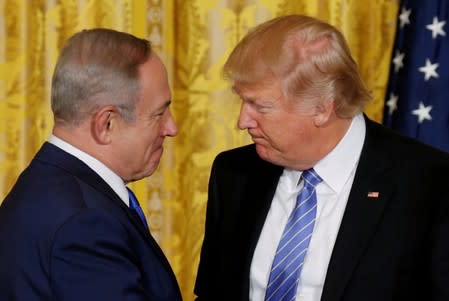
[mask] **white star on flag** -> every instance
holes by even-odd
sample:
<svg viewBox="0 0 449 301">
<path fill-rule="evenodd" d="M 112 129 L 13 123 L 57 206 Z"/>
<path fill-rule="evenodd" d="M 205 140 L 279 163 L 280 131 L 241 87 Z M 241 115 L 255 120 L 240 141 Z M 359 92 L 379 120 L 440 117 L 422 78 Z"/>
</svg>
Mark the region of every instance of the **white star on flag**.
<svg viewBox="0 0 449 301">
<path fill-rule="evenodd" d="M 446 35 L 444 30 L 443 29 L 444 24 L 445 26 L 446 21 L 441 21 L 439 22 L 437 17 L 434 17 L 433 19 L 433 23 L 426 26 L 426 28 L 432 31 L 432 38 L 434 39 L 439 35 L 444 36 Z"/>
<path fill-rule="evenodd" d="M 387 107 L 388 105 L 389 114 L 391 115 L 397 108 L 398 96 L 391 92 L 389 100 L 386 103 Z"/>
<path fill-rule="evenodd" d="M 400 23 L 400 27 L 403 28 L 406 24 L 410 24 L 410 21 L 411 9 L 407 9 L 404 7 L 402 7 L 401 14 L 399 16 Z"/>
<path fill-rule="evenodd" d="M 401 3 L 397 12 L 397 22 L 394 48 L 391 52 L 391 57 L 388 86 L 384 95 L 383 124 L 403 134 L 417 139 L 429 145 L 433 146 L 449 153 L 449 30 L 449 0 L 405 0 L 396 2 Z"/>
<path fill-rule="evenodd" d="M 436 70 L 438 68 L 439 64 L 437 63 L 432 64 L 428 58 L 426 58 L 426 61 L 425 66 L 419 68 L 419 71 L 424 73 L 425 75 L 425 81 L 427 81 L 432 77 L 438 78 L 439 76 Z"/>
<path fill-rule="evenodd" d="M 394 67 L 395 72 L 398 72 L 403 66 L 403 61 L 405 54 L 400 52 L 399 49 L 397 52 L 396 50 L 395 58 L 394 56 L 393 62 L 395 69 Z"/>
<path fill-rule="evenodd" d="M 430 114 L 430 112 L 432 108 L 432 106 L 424 106 L 424 105 L 421 101 L 419 104 L 419 108 L 412 111 L 412 114 L 417 116 L 418 118 L 418 123 L 420 123 L 420 124 L 425 120 L 432 120 L 432 118 Z"/>
</svg>

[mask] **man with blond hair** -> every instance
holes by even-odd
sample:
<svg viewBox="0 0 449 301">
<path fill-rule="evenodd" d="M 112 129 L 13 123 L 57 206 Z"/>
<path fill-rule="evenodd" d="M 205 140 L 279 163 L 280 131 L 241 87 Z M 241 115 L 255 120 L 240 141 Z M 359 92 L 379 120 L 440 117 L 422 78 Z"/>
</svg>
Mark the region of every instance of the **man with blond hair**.
<svg viewBox="0 0 449 301">
<path fill-rule="evenodd" d="M 404 137 L 372 121 L 362 114 L 364 107 L 371 97 L 363 82 L 343 35 L 331 25 L 311 17 L 292 15 L 275 18 L 258 26 L 239 42 L 224 65 L 224 72 L 242 101 L 238 124 L 239 129 L 247 130 L 254 144 L 219 153 L 213 164 L 210 178 L 205 233 L 195 290 L 198 301 L 232 300 L 237 301 L 387 301 L 449 300 L 449 193 L 446 186 L 449 181 L 449 155 L 409 138 Z"/>
<path fill-rule="evenodd" d="M 176 279 L 165 256 L 151 235 L 144 215 L 134 194 L 126 185 L 131 182 L 150 176 L 158 166 L 163 150 L 164 137 L 176 135 L 178 130 L 169 108 L 171 98 L 166 69 L 148 41 L 123 32 L 100 28 L 78 32 L 67 41 L 60 55 L 53 75 L 51 103 L 55 123 L 51 137 L 43 145 L 0 206 L 0 300 L 67 301 L 121 301 L 125 300 L 158 301 L 181 301 L 181 296 Z"/>
</svg>

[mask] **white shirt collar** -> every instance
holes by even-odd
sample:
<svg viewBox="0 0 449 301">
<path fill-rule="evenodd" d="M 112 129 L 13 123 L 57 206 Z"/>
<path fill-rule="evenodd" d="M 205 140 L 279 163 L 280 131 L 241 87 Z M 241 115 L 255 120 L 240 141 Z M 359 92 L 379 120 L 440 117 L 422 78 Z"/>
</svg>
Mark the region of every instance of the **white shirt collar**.
<svg viewBox="0 0 449 301">
<path fill-rule="evenodd" d="M 362 114 L 358 114 L 353 118 L 349 128 L 344 136 L 332 151 L 318 162 L 314 167 L 315 170 L 329 187 L 336 192 L 339 193 L 357 165 L 362 149 L 366 132 L 366 127 L 364 118 Z"/>
<path fill-rule="evenodd" d="M 314 169 L 323 180 L 334 192 L 339 193 L 355 168 L 359 159 L 363 145 L 366 131 L 365 121 L 362 114 L 358 114 L 353 118 L 349 128 L 344 136 L 332 151 L 314 165 Z M 288 169 L 284 169 L 282 177 L 288 182 L 289 187 L 295 187 L 298 185 L 302 172 L 300 171 Z"/>
<path fill-rule="evenodd" d="M 129 207 L 129 198 L 124 181 L 120 177 L 104 164 L 97 159 L 79 149 L 65 141 L 53 135 L 51 135 L 47 141 L 68 153 L 74 156 L 83 162 L 99 175 L 113 190 L 122 200 Z"/>
</svg>

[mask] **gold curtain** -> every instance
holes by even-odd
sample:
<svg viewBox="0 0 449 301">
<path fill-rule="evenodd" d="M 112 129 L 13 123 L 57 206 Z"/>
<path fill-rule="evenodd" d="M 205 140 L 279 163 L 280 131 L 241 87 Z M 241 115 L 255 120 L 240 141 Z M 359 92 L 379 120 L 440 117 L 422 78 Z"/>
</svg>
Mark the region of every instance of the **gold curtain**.
<svg viewBox="0 0 449 301">
<path fill-rule="evenodd" d="M 173 266 L 186 301 L 193 300 L 193 288 L 203 233 L 205 206 L 207 199 L 207 182 L 212 161 L 218 152 L 250 142 L 246 134 L 237 131 L 236 120 L 240 103 L 220 74 L 221 66 L 236 43 L 254 25 L 276 16 L 294 13 L 303 13 L 327 20 L 343 31 L 368 86 L 373 92 L 374 100 L 366 109 L 367 115 L 380 122 L 382 118 L 383 102 L 396 23 L 398 0 L 357 1 L 353 0 L 144 0 L 0 0 L 0 199 L 5 196 L 20 173 L 49 134 L 52 126 L 49 98 L 51 75 L 61 45 L 71 34 L 83 28 L 107 27 L 129 32 L 141 37 L 148 37 L 167 65 L 173 90 L 173 111 L 181 132 L 176 138 L 167 140 L 163 159 L 157 172 L 148 179 L 134 183 L 133 187 L 143 204 L 154 236 L 158 240 Z"/>
</svg>

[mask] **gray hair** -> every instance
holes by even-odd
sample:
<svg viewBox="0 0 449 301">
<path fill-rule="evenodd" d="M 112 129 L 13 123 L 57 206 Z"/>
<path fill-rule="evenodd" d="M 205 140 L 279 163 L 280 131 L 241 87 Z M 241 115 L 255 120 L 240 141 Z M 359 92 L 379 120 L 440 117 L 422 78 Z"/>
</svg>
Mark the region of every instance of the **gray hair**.
<svg viewBox="0 0 449 301">
<path fill-rule="evenodd" d="M 94 113 L 100 108 L 109 105 L 114 105 L 125 120 L 130 121 L 135 118 L 134 110 L 140 96 L 139 74 L 138 67 L 147 61 L 151 53 L 151 43 L 147 40 L 138 38 L 130 34 L 109 29 L 99 28 L 95 29 L 84 30 L 73 35 L 66 43 L 62 50 L 55 68 L 52 80 L 51 105 L 56 123 L 63 123 L 69 125 L 77 125 Z"/>
</svg>

